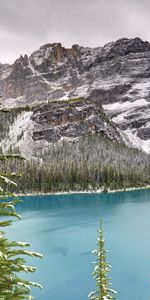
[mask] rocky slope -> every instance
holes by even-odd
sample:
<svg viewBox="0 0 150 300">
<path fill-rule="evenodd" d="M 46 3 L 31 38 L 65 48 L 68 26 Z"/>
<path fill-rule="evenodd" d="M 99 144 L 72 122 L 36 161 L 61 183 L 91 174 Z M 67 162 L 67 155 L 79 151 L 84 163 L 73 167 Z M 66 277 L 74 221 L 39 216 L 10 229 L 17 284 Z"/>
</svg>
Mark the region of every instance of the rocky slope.
<svg viewBox="0 0 150 300">
<path fill-rule="evenodd" d="M 62 113 L 63 109 L 60 104 L 51 104 L 55 99 L 63 100 L 80 97 L 85 97 L 95 108 L 94 115 L 96 119 L 95 123 L 97 127 L 102 116 L 97 108 L 102 106 L 108 118 L 112 120 L 111 129 L 115 124 L 117 134 L 113 134 L 114 138 L 118 137 L 118 131 L 126 143 L 144 150 L 149 153 L 150 151 L 150 43 L 145 42 L 138 38 L 132 39 L 125 39 L 125 38 L 94 49 L 81 47 L 77 45 L 73 45 L 71 49 L 64 48 L 60 43 L 48 44 L 43 46 L 29 56 L 20 57 L 13 65 L 0 65 L 0 86 L 2 97 L 2 107 L 12 107 L 42 104 L 40 111 L 40 118 L 38 110 L 33 113 L 27 111 L 24 116 L 26 123 L 23 131 L 28 131 L 27 135 L 31 137 L 32 143 L 42 139 L 46 142 L 53 140 L 58 140 L 63 136 L 71 138 L 91 130 L 90 124 L 87 127 L 87 119 L 89 116 L 84 118 L 84 129 L 78 127 L 78 123 L 80 118 L 77 113 L 77 107 L 69 113 L 75 117 L 75 122 L 69 120 L 69 125 L 63 125 L 64 120 L 68 120 L 68 113 Z M 49 127 L 52 126 L 52 119 L 62 114 L 58 122 L 59 130 L 50 133 Z M 12 128 L 19 128 L 19 124 L 16 123 L 10 130 L 9 136 L 14 135 Z M 70 129 L 72 123 L 74 123 L 73 129 Z M 68 111 L 67 104 L 64 110 Z M 33 134 L 33 128 L 37 128 Z M 86 103 L 87 108 L 90 105 Z M 30 129 L 28 128 L 30 123 Z"/>
<path fill-rule="evenodd" d="M 92 101 L 82 98 L 78 99 L 55 101 L 45 104 L 36 106 L 34 109 L 24 108 L 19 108 L 11 109 L 9 112 L 5 111 L 0 113 L 0 118 L 1 128 L 0 135 L 1 145 L 4 151 L 8 151 L 10 146 L 13 148 L 19 148 L 23 154 L 27 157 L 37 156 L 41 153 L 43 153 L 48 150 L 50 143 L 77 140 L 78 137 L 96 134 L 113 141 L 122 142 L 121 135 L 114 125 L 106 116 L 101 105 Z"/>
</svg>

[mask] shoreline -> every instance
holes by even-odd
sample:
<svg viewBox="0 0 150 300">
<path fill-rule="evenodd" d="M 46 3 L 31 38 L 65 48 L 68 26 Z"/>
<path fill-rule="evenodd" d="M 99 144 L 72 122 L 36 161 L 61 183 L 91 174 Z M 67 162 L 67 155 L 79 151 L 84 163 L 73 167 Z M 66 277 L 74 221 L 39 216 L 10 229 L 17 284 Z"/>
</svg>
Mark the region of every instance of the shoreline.
<svg viewBox="0 0 150 300">
<path fill-rule="evenodd" d="M 92 190 L 74 191 L 57 192 L 47 193 L 40 192 L 38 193 L 32 192 L 34 193 L 28 193 L 22 194 L 24 193 L 20 193 L 14 194 L 19 197 L 26 196 L 43 196 L 50 195 L 48 196 L 60 195 L 83 194 L 94 194 L 109 193 L 126 192 L 134 191 L 139 190 L 150 189 L 150 185 L 146 185 L 148 186 L 138 187 L 134 187 L 122 189 L 112 190 L 108 189 L 107 191 L 104 191 L 104 189 Z"/>
</svg>

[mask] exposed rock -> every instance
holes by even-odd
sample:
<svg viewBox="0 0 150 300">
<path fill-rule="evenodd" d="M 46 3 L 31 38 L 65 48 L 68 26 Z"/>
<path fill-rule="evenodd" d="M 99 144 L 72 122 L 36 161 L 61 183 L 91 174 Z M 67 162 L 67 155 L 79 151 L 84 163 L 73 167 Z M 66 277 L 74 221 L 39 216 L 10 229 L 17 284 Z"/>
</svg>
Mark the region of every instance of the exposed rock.
<svg viewBox="0 0 150 300">
<path fill-rule="evenodd" d="M 57 99 L 62 100 L 79 97 L 85 97 L 93 101 L 93 105 L 102 105 L 107 115 L 121 132 L 122 137 L 126 143 L 144 150 L 150 152 L 149 130 L 150 108 L 150 42 L 145 42 L 138 38 L 130 39 L 123 38 L 99 48 L 80 47 L 79 45 L 74 45 L 68 50 L 59 43 L 47 44 L 43 46 L 38 50 L 32 53 L 30 57 L 26 55 L 20 58 L 12 65 L 0 65 L 0 86 L 3 106 L 9 107 L 31 105 L 50 102 Z M 63 134 L 75 136 L 90 129 L 90 125 L 84 122 L 84 126 L 77 127 L 77 112 L 73 111 L 73 115 L 70 128 L 63 129 Z M 54 139 L 58 140 L 62 135 L 62 129 L 59 128 Z M 49 128 L 45 135 L 47 140 L 51 140 Z M 60 115 L 53 121 L 61 122 L 61 115 Z M 34 134 L 34 139 L 36 139 L 38 134 Z M 94 122 L 99 124 L 98 119 Z M 64 126 L 59 124 L 56 126 Z"/>
<path fill-rule="evenodd" d="M 88 98 L 93 100 L 94 101 L 100 102 L 102 104 L 108 104 L 117 102 L 120 97 L 125 96 L 126 96 L 127 90 L 128 92 L 131 88 L 131 85 L 127 83 L 127 84 L 122 85 L 124 84 L 114 86 L 111 88 L 107 90 L 108 89 L 95 89 L 92 91 L 91 92 Z"/>
<path fill-rule="evenodd" d="M 149 42 L 143 42 L 140 38 L 136 38 L 132 39 L 123 38 L 116 41 L 117 42 L 109 43 L 104 46 L 101 52 L 99 57 L 99 61 L 105 60 L 112 59 L 119 56 L 125 56 L 132 53 L 139 53 L 143 52 L 150 51 L 150 46 Z"/>
<path fill-rule="evenodd" d="M 1 125 L 0 138 L 0 144 L 5 152 L 11 147 L 15 148 L 19 147 L 23 155 L 29 158 L 32 156 L 37 156 L 40 151 L 45 151 L 51 142 L 55 143 L 64 140 L 72 141 L 77 139 L 81 136 L 84 136 L 90 134 L 97 134 L 113 141 L 122 142 L 120 134 L 112 122 L 109 121 L 105 114 L 101 105 L 91 102 L 93 101 L 82 99 L 67 101 L 57 101 L 37 106 L 33 111 L 24 111 L 24 109 L 13 109 L 8 113 L 0 113 L 0 121 Z"/>
<path fill-rule="evenodd" d="M 35 141 L 40 140 L 45 140 L 49 142 L 56 142 L 63 138 L 76 138 L 82 135 L 86 135 L 89 133 L 97 133 L 102 135 L 110 139 L 120 142 L 122 141 L 120 135 L 111 122 L 108 121 L 105 115 L 101 106 L 95 104 L 88 100 L 83 99 L 76 101 L 54 102 L 44 105 L 40 106 L 39 108 L 35 109 L 31 118 L 35 124 L 33 134 L 33 138 Z"/>
<path fill-rule="evenodd" d="M 144 140 L 149 140 L 150 138 L 150 127 L 146 127 L 148 128 L 140 128 L 137 135 L 138 137 Z"/>
</svg>

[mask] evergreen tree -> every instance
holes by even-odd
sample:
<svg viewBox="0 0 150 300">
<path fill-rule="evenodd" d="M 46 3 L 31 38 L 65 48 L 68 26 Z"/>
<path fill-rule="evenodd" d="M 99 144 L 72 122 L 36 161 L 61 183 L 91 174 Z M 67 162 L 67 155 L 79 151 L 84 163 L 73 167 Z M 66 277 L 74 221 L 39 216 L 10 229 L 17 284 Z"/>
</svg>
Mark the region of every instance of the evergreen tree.
<svg viewBox="0 0 150 300">
<path fill-rule="evenodd" d="M 5 198 L 7 195 L 14 196 L 10 193 L 5 193 L 2 187 L 4 183 L 7 184 L 16 185 L 16 183 L 9 177 L 13 177 L 17 174 L 0 174 L 0 180 L 1 184 L 0 191 L 1 198 L 0 199 L 0 257 L 0 300 L 8 300 L 33 299 L 30 294 L 30 287 L 41 287 L 41 285 L 21 278 L 17 275 L 21 272 L 32 273 L 30 272 L 35 272 L 36 268 L 31 266 L 27 266 L 24 256 L 37 257 L 42 257 L 42 255 L 38 253 L 29 251 L 27 250 L 30 244 L 25 242 L 10 241 L 6 236 L 4 228 L 10 226 L 13 222 L 12 218 L 20 219 L 21 218 L 17 213 L 15 209 L 15 204 L 20 200 L 14 197 L 12 201 Z M 15 155 L 0 155 L 0 161 L 9 160 L 14 158 L 23 159 L 19 156 Z"/>
<path fill-rule="evenodd" d="M 114 300 L 116 292 L 110 288 L 111 284 L 108 275 L 111 268 L 106 259 L 106 253 L 109 251 L 105 250 L 105 241 L 103 238 L 103 233 L 102 224 L 102 220 L 100 223 L 100 228 L 98 232 L 97 245 L 97 250 L 94 250 L 92 253 L 97 256 L 96 257 L 95 267 L 94 269 L 93 276 L 96 281 L 96 287 L 97 287 L 96 291 L 90 293 L 88 297 L 92 300 Z"/>
</svg>

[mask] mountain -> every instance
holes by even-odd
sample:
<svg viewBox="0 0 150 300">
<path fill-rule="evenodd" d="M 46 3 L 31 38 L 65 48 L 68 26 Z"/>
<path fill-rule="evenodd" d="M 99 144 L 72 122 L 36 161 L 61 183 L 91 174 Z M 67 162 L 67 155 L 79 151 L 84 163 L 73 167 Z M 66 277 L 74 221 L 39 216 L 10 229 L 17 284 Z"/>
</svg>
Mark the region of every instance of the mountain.
<svg viewBox="0 0 150 300">
<path fill-rule="evenodd" d="M 90 100 L 82 98 L 58 101 L 54 101 L 36 106 L 34 108 L 30 107 L 22 107 L 14 108 L 9 111 L 1 111 L 0 116 L 0 122 L 1 126 L 0 137 L 2 147 L 4 151 L 8 151 L 9 147 L 15 148 L 19 148 L 22 154 L 27 157 L 37 156 L 45 151 L 49 148 L 50 143 L 52 143 L 76 140 L 81 136 L 96 134 L 113 141 L 122 142 L 121 135 L 114 125 L 105 114 L 101 105 Z"/>
<path fill-rule="evenodd" d="M 73 139 L 79 136 L 94 132 L 99 133 L 107 137 L 137 148 L 149 153 L 150 147 L 150 43 L 142 41 L 140 38 L 128 39 L 124 38 L 114 42 L 109 43 L 103 47 L 93 48 L 82 47 L 78 45 L 74 45 L 69 49 L 64 48 L 60 43 L 46 44 L 29 56 L 21 56 L 11 65 L 6 65 L 0 64 L 0 88 L 2 99 L 2 109 L 7 108 L 11 108 L 10 114 L 1 113 L 1 143 L 7 151 L 8 145 L 19 146 L 25 152 L 29 149 L 30 154 L 47 145 L 52 141 L 58 141 L 64 138 Z"/>
</svg>

